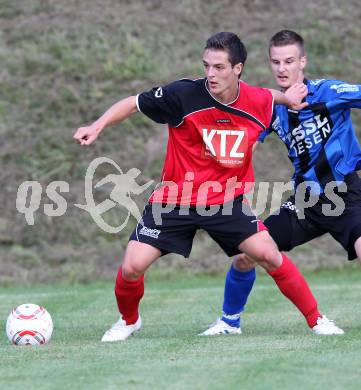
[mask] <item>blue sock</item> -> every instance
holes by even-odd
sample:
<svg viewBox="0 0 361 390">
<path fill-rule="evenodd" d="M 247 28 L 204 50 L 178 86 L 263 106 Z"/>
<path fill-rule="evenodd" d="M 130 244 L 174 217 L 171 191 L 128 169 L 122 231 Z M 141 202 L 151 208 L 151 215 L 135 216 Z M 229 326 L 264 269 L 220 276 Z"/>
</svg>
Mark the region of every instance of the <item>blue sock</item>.
<svg viewBox="0 0 361 390">
<path fill-rule="evenodd" d="M 249 295 L 252 289 L 256 277 L 256 273 L 254 268 L 246 272 L 241 272 L 235 269 L 232 264 L 227 274 L 225 282 L 223 309 L 223 313 L 222 320 L 231 326 L 240 327 L 240 314 L 244 309 Z"/>
</svg>

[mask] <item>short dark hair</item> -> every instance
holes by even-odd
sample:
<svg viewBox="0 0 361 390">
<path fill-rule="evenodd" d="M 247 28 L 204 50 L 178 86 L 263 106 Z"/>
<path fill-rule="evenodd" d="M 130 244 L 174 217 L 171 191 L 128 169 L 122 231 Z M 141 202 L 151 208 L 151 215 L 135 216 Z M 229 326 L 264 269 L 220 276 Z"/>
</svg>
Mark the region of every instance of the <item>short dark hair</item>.
<svg viewBox="0 0 361 390">
<path fill-rule="evenodd" d="M 269 46 L 269 52 L 272 46 L 273 47 L 277 47 L 289 45 L 296 44 L 300 47 L 301 56 L 305 56 L 305 47 L 303 38 L 300 35 L 293 31 L 289 30 L 282 30 L 278 32 L 270 39 Z"/>
<path fill-rule="evenodd" d="M 223 50 L 228 52 L 229 56 L 229 60 L 233 68 L 237 63 L 245 64 L 247 57 L 247 51 L 244 45 L 240 39 L 237 35 L 231 32 L 220 32 L 213 35 L 207 40 L 205 50 L 209 49 L 218 50 Z"/>
</svg>

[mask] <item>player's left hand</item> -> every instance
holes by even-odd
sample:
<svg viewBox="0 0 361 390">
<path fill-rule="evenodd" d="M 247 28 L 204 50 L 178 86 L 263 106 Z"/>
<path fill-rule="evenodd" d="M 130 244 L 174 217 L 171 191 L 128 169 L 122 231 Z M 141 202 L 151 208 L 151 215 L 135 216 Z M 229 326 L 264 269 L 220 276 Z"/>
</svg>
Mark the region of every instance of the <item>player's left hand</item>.
<svg viewBox="0 0 361 390">
<path fill-rule="evenodd" d="M 303 83 L 296 83 L 286 90 L 285 95 L 289 101 L 290 102 L 289 107 L 294 110 L 300 110 L 310 105 L 306 102 L 302 102 L 302 101 L 307 95 L 308 91 L 307 86 Z"/>
</svg>

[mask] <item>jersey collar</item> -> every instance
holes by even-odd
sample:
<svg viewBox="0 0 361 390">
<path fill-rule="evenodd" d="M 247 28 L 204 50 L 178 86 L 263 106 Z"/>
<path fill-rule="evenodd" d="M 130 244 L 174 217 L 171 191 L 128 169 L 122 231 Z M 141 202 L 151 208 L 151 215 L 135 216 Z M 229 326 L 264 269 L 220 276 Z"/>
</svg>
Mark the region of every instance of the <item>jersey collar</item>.
<svg viewBox="0 0 361 390">
<path fill-rule="evenodd" d="M 212 95 L 208 88 L 208 81 L 206 77 L 205 79 L 205 84 L 204 84 L 207 91 L 211 98 L 220 104 L 227 106 L 231 105 L 237 101 L 239 97 L 240 93 L 240 80 L 238 83 L 238 90 L 236 98 L 233 101 L 226 103 L 221 102 Z"/>
</svg>

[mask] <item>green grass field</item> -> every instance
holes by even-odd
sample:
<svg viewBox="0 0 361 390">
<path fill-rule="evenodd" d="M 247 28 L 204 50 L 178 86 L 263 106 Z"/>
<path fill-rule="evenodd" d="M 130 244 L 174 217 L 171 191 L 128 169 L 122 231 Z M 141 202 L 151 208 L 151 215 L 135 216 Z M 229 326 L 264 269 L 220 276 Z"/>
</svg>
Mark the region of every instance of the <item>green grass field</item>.
<svg viewBox="0 0 361 390">
<path fill-rule="evenodd" d="M 350 267 L 343 270 L 317 272 L 307 275 L 324 312 L 346 330 L 345 336 L 317 337 L 312 334 L 299 314 L 278 292 L 269 277 L 261 273 L 243 319 L 243 334 L 208 338 L 196 336 L 217 316 L 222 303 L 223 277 L 177 275 L 164 280 L 151 273 L 146 286 L 146 293 L 141 308 L 143 323 L 142 331 L 124 343 L 103 344 L 99 341 L 104 331 L 117 318 L 112 283 L 104 283 L 70 286 L 66 285 L 0 288 L 0 316 L 5 327 L 6 317 L 12 306 L 28 302 L 43 304 L 52 315 L 56 327 L 50 344 L 40 347 L 17 347 L 10 345 L 4 335 L 1 340 L 0 389 L 232 389 L 349 389 L 359 389 L 361 350 L 360 285 L 361 269 Z"/>
</svg>

